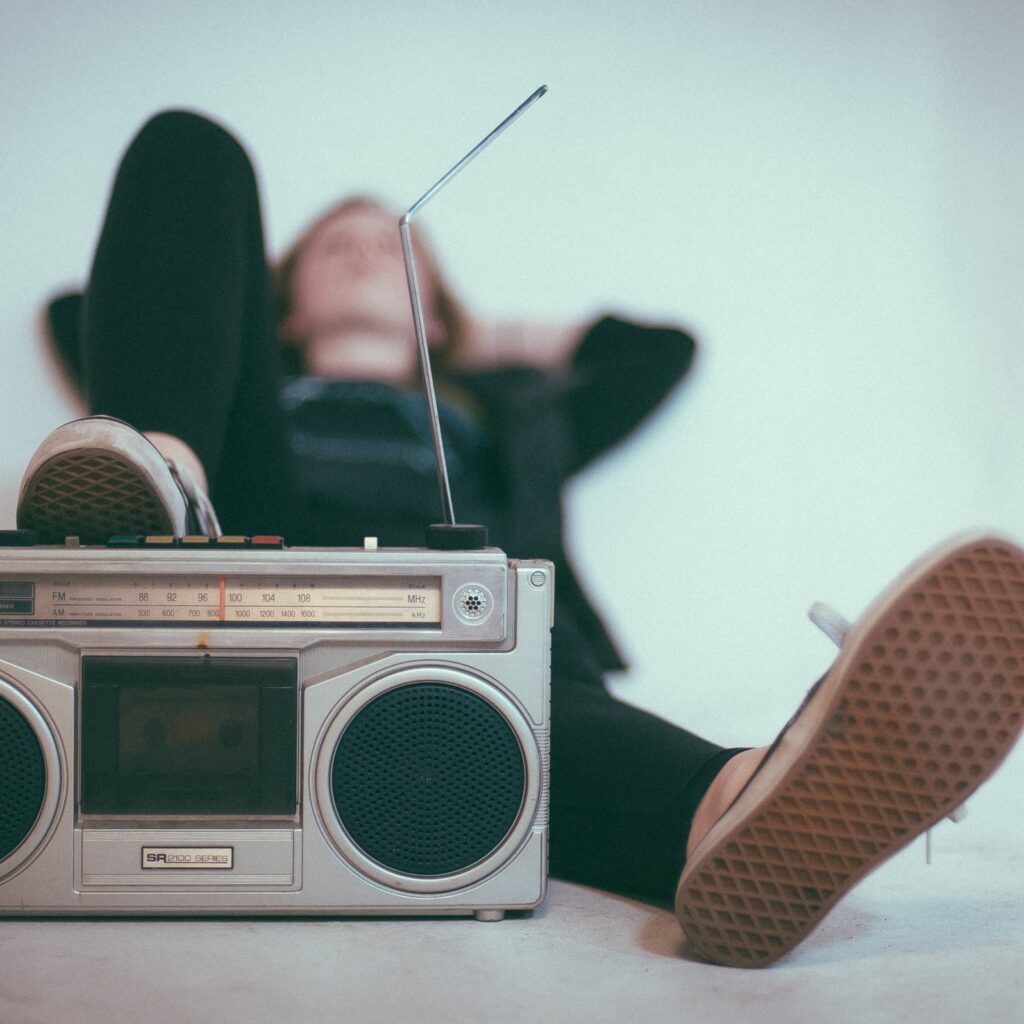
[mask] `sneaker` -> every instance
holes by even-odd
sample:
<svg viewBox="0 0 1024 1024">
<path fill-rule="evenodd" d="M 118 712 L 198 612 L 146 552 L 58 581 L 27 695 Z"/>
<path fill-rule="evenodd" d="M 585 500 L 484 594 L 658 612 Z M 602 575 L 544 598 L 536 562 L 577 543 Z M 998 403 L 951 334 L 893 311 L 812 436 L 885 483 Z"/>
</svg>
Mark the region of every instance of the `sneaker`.
<svg viewBox="0 0 1024 1024">
<path fill-rule="evenodd" d="M 34 533 L 39 543 L 61 543 L 73 535 L 86 544 L 106 543 L 112 536 L 164 534 L 179 537 L 192 534 L 220 536 L 221 530 L 209 498 L 185 466 L 166 459 L 148 439 L 125 422 L 104 415 L 75 420 L 55 429 L 42 443 L 30 461 L 22 481 L 17 506 L 17 527 Z"/>
<path fill-rule="evenodd" d="M 757 967 L 772 963 L 800 943 L 854 884 L 959 806 L 994 772 L 1020 736 L 1024 717 L 1024 550 L 998 537 L 955 540 L 916 563 L 869 607 L 842 639 L 841 653 L 827 675 L 815 686 L 743 790 L 693 850 L 677 886 L 676 913 L 692 946 L 707 959 L 726 966 Z"/>
</svg>

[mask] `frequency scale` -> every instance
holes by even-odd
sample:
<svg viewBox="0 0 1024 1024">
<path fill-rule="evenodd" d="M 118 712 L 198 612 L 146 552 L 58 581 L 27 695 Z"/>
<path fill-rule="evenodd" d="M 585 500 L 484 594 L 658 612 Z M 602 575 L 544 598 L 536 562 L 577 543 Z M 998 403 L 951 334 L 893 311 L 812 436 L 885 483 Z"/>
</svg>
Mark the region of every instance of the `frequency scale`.
<svg viewBox="0 0 1024 1024">
<path fill-rule="evenodd" d="M 48 626 L 54 624 L 176 626 L 206 622 L 220 625 L 299 626 L 366 626 L 402 624 L 414 627 L 437 627 L 440 623 L 440 583 L 437 577 L 280 576 L 252 576 L 225 573 L 168 575 L 151 571 L 147 573 L 41 574 L 29 579 L 0 578 L 0 619 L 5 625 Z"/>
</svg>

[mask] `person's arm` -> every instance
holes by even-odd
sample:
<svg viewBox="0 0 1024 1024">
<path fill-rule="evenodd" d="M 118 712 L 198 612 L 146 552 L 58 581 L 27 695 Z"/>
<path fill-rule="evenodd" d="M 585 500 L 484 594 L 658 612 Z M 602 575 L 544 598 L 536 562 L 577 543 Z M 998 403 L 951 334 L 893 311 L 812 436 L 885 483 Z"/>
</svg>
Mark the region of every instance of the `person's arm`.
<svg viewBox="0 0 1024 1024">
<path fill-rule="evenodd" d="M 84 397 L 84 377 L 80 338 L 81 311 L 83 298 L 81 292 L 60 292 L 48 301 L 44 310 L 43 323 L 44 337 L 77 397 Z"/>
<path fill-rule="evenodd" d="M 688 371 L 697 347 L 692 337 L 676 328 L 643 326 L 617 318 L 607 317 L 584 325 L 555 325 L 472 321 L 456 369 L 469 373 L 527 367 L 549 373 L 567 413 L 573 450 L 570 472 L 575 472 L 630 434 L 661 402 Z"/>
<path fill-rule="evenodd" d="M 586 324 L 563 324 L 510 321 L 493 322 L 473 319 L 468 324 L 457 362 L 457 369 L 461 371 L 489 370 L 517 366 L 528 366 L 550 371 L 566 366 L 572 359 L 586 332 Z"/>
<path fill-rule="evenodd" d="M 625 438 L 642 423 L 671 392 L 688 371 L 695 356 L 696 344 L 691 336 L 675 328 L 645 326 L 606 316 L 587 331 L 575 352 L 568 370 L 566 399 L 573 440 L 573 462 L 571 470 L 575 472 Z"/>
</svg>

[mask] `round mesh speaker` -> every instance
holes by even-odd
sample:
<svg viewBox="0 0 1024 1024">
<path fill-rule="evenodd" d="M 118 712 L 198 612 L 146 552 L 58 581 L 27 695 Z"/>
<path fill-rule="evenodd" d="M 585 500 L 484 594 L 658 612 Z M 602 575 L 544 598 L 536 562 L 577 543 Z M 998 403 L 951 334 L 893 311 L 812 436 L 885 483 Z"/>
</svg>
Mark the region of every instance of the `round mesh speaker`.
<svg viewBox="0 0 1024 1024">
<path fill-rule="evenodd" d="M 481 697 L 457 686 L 434 682 L 416 682 L 387 691 L 359 710 L 340 737 L 332 760 L 331 785 L 337 817 L 354 843 L 369 857 L 390 870 L 411 875 L 434 876 L 454 874 L 478 862 L 498 847 L 513 828 L 523 803 L 525 780 L 524 758 L 516 735 L 502 714 Z"/>
<path fill-rule="evenodd" d="M 0 861 L 4 860 L 25 840 L 39 817 L 45 794 L 46 773 L 43 754 L 38 738 L 21 712 L 8 701 L 0 697 Z"/>
</svg>

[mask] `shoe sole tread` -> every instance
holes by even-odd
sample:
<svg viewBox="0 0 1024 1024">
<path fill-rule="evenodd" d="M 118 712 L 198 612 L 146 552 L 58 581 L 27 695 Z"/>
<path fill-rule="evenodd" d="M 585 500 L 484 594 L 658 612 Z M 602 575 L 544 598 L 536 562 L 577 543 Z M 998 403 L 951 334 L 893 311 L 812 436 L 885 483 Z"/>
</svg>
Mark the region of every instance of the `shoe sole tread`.
<svg viewBox="0 0 1024 1024">
<path fill-rule="evenodd" d="M 769 759 L 750 795 L 725 813 L 694 852 L 680 880 L 676 908 L 686 936 L 699 953 L 717 963 L 749 967 L 768 965 L 794 948 L 856 882 L 957 807 L 996 769 L 1019 737 L 1024 711 L 1024 552 L 1010 543 L 985 537 L 958 546 L 914 574 L 874 609 L 866 629 L 850 635 L 823 686 L 792 724 L 795 738 L 774 767 Z"/>
</svg>

